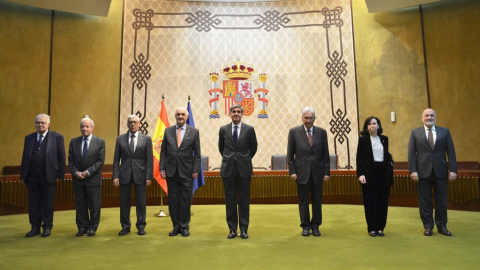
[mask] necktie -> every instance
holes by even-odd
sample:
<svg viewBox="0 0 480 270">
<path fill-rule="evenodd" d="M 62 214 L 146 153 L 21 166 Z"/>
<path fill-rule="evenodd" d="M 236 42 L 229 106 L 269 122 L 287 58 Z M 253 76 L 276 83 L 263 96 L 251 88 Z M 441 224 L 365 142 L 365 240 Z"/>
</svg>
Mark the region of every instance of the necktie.
<svg viewBox="0 0 480 270">
<path fill-rule="evenodd" d="M 309 129 L 308 128 L 307 133 L 310 146 L 312 146 L 312 139 L 311 130 Z"/>
<path fill-rule="evenodd" d="M 181 128 L 179 127 L 177 131 L 177 146 L 179 149 L 182 141 L 181 134 Z"/>
<path fill-rule="evenodd" d="M 41 145 L 43 140 L 43 136 L 45 136 L 41 134 L 39 137 L 38 144 L 40 148 Z"/>
<path fill-rule="evenodd" d="M 88 144 L 87 141 L 88 141 L 87 137 L 84 137 L 84 142 L 82 156 L 83 160 L 85 160 L 87 153 L 88 148 Z"/>
<path fill-rule="evenodd" d="M 433 136 L 432 129 L 429 128 L 428 131 L 428 141 L 432 149 L 434 148 L 434 141 Z"/>
<path fill-rule="evenodd" d="M 238 141 L 238 126 L 235 125 L 234 127 L 234 131 L 233 136 L 234 145 L 236 148 Z"/>
<path fill-rule="evenodd" d="M 134 141 L 135 135 L 132 134 L 131 137 L 129 147 L 132 154 L 133 154 L 135 150 L 134 146 L 135 142 Z"/>
</svg>

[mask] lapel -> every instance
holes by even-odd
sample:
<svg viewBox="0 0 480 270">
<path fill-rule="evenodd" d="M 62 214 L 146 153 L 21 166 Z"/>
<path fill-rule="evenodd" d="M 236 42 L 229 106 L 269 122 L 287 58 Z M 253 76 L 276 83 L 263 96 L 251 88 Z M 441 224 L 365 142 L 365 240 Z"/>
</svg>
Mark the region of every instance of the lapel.
<svg viewBox="0 0 480 270">
<path fill-rule="evenodd" d="M 123 139 L 125 143 L 128 153 L 130 153 L 130 156 L 134 156 L 132 155 L 135 154 L 130 151 L 129 142 L 129 138 L 130 134 L 128 130 L 126 134 L 124 134 L 124 138 Z M 138 144 L 139 140 L 138 141 L 139 137 L 137 140 L 137 146 L 138 148 Z"/>
<path fill-rule="evenodd" d="M 179 147 L 178 146 L 177 135 L 176 137 L 177 130 L 176 126 L 173 126 L 170 131 L 169 131 L 175 143 L 175 147 L 176 145 L 178 150 Z"/>
<path fill-rule="evenodd" d="M 228 124 L 228 125 L 226 129 L 227 131 L 227 136 L 230 141 L 232 146 L 234 147 L 232 148 L 236 148 L 236 147 L 234 143 L 233 136 L 234 127 L 233 129 L 233 124 L 232 123 Z M 238 141 L 237 144 L 238 146 Z M 240 139 L 239 137 L 238 139 Z"/>
<path fill-rule="evenodd" d="M 420 128 L 422 141 L 429 149 L 433 150 L 428 141 L 427 135 L 426 134 L 425 127 L 423 126 Z M 438 129 L 436 126 L 436 130 L 437 140 L 438 142 L 438 138 L 439 132 L 438 134 Z"/>
<path fill-rule="evenodd" d="M 49 130 L 46 136 L 47 138 L 48 136 L 48 138 L 46 146 L 46 156 L 48 157 L 51 146 L 52 145 L 54 144 L 54 140 L 55 140 L 54 136 L 50 136 L 52 135 L 52 132 Z"/>
<path fill-rule="evenodd" d="M 84 160 L 84 163 L 87 163 L 87 160 L 93 155 L 91 154 L 95 151 L 91 151 L 91 149 L 95 149 L 97 143 L 97 139 L 96 141 L 95 136 L 92 136 L 90 143 L 88 147 L 87 154 Z"/>
<path fill-rule="evenodd" d="M 318 138 L 320 137 L 320 130 L 314 126 L 312 126 L 312 130 L 315 132 L 313 132 L 312 141 L 312 148 Z"/>
<path fill-rule="evenodd" d="M 75 155 L 75 158 L 81 163 L 83 163 L 82 156 L 83 149 L 82 148 L 82 144 L 83 136 L 81 136 L 77 138 L 74 143 L 74 151 L 76 154 L 78 150 L 78 154 Z"/>
<path fill-rule="evenodd" d="M 300 136 L 308 147 L 311 147 L 309 142 L 307 134 L 305 130 L 305 126 L 303 125 L 301 125 L 298 131 L 299 131 L 300 135 Z M 313 136 L 312 138 L 312 143 L 313 141 Z"/>
<path fill-rule="evenodd" d="M 37 132 L 34 133 L 29 137 L 27 141 L 28 143 L 27 147 L 28 151 L 28 157 L 31 157 L 31 153 L 32 155 L 34 145 L 37 138 Z"/>
<path fill-rule="evenodd" d="M 185 127 L 185 131 L 184 136 L 179 148 L 181 148 L 183 146 L 184 142 L 186 139 L 186 137 L 187 139 L 191 130 L 189 125 L 185 124 L 186 125 Z"/>
</svg>

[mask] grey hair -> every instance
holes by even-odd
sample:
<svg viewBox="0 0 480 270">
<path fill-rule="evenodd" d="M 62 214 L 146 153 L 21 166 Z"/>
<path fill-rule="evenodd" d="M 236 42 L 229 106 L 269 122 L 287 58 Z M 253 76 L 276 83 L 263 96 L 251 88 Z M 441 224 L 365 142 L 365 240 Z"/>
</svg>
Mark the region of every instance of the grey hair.
<svg viewBox="0 0 480 270">
<path fill-rule="evenodd" d="M 305 107 L 304 108 L 302 112 L 302 116 L 306 114 L 307 112 L 311 112 L 313 115 L 314 118 L 315 116 L 315 109 L 311 107 L 307 107 L 309 106 Z"/>
<path fill-rule="evenodd" d="M 47 119 L 47 123 L 50 123 L 50 116 L 46 114 L 38 114 L 35 118 L 35 122 L 37 122 L 38 118 L 45 118 Z"/>
<path fill-rule="evenodd" d="M 244 113 L 244 109 L 242 105 L 240 103 L 237 103 L 233 104 L 230 108 L 230 113 L 234 110 L 232 109 L 239 108 L 240 108 L 242 114 Z"/>
<path fill-rule="evenodd" d="M 128 123 L 130 120 L 130 119 L 135 118 L 138 120 L 136 121 L 140 121 L 138 116 L 134 114 L 130 115 L 129 115 L 127 119 L 127 125 Z"/>
<path fill-rule="evenodd" d="M 91 118 L 87 117 L 83 118 L 82 118 L 80 122 L 80 126 L 81 126 L 83 121 L 88 120 L 91 122 L 91 127 L 94 127 L 94 122 Z"/>
<path fill-rule="evenodd" d="M 189 116 L 189 113 L 186 107 L 178 107 L 175 112 L 175 115 L 177 111 L 180 110 L 184 110 L 186 114 L 186 116 Z"/>
</svg>

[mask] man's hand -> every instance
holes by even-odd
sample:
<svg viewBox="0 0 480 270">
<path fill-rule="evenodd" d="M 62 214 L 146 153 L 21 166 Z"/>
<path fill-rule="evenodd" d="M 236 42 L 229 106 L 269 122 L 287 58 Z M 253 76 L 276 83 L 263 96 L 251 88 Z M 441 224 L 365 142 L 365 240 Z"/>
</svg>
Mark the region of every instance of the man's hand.
<svg viewBox="0 0 480 270">
<path fill-rule="evenodd" d="M 160 173 L 162 179 L 166 179 L 166 175 L 164 170 L 161 170 Z"/>
<path fill-rule="evenodd" d="M 418 175 L 418 173 L 416 172 L 412 172 L 411 175 L 410 174 L 412 180 L 417 181 L 419 180 Z"/>
<path fill-rule="evenodd" d="M 113 178 L 113 185 L 116 187 L 120 186 L 119 185 L 119 178 L 115 178 L 114 180 Z"/>
<path fill-rule="evenodd" d="M 297 180 L 297 175 L 295 174 L 293 174 L 289 176 L 294 180 Z"/>
<path fill-rule="evenodd" d="M 324 181 L 328 181 L 329 180 L 329 176 L 327 175 L 325 175 L 323 179 Z"/>
<path fill-rule="evenodd" d="M 74 172 L 76 173 L 74 174 L 77 179 L 79 180 L 83 180 L 84 178 L 83 173 L 79 171 L 76 171 L 78 172 Z"/>
<path fill-rule="evenodd" d="M 151 185 L 152 181 L 153 180 L 147 179 L 146 181 L 146 185 L 149 186 Z"/>
<path fill-rule="evenodd" d="M 364 175 L 362 175 L 359 177 L 359 181 L 361 184 L 365 184 L 366 183 L 366 179 Z"/>
<path fill-rule="evenodd" d="M 198 173 L 193 173 L 192 175 L 192 179 L 194 179 L 198 178 Z"/>
<path fill-rule="evenodd" d="M 455 181 L 457 178 L 457 173 L 453 172 L 449 172 L 448 180 L 451 181 Z"/>
</svg>

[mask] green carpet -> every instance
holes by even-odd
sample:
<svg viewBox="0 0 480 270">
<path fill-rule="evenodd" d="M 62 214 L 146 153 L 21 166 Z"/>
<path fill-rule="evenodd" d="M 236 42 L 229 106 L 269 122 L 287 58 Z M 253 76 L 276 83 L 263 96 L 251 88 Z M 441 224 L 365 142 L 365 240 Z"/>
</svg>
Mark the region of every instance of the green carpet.
<svg viewBox="0 0 480 270">
<path fill-rule="evenodd" d="M 172 227 L 170 218 L 153 217 L 159 210 L 160 206 L 149 206 L 145 236 L 138 236 L 135 229 L 127 236 L 117 236 L 119 229 L 119 208 L 104 208 L 97 237 L 76 237 L 75 211 L 55 211 L 52 236 L 45 238 L 39 237 L 27 238 L 23 237 L 30 228 L 27 215 L 0 216 L 0 269 L 218 269 L 478 269 L 480 262 L 480 212 L 450 211 L 448 227 L 454 236 L 448 237 L 435 233 L 430 237 L 422 236 L 423 228 L 416 208 L 389 207 L 389 216 L 384 238 L 368 236 L 362 206 L 352 205 L 323 205 L 324 224 L 320 227 L 322 237 L 301 237 L 297 205 L 251 205 L 250 239 L 227 239 L 228 229 L 225 219 L 224 205 L 194 205 L 192 209 L 191 236 L 187 238 L 167 236 Z M 135 209 L 132 207 L 132 216 L 135 223 Z"/>
</svg>

